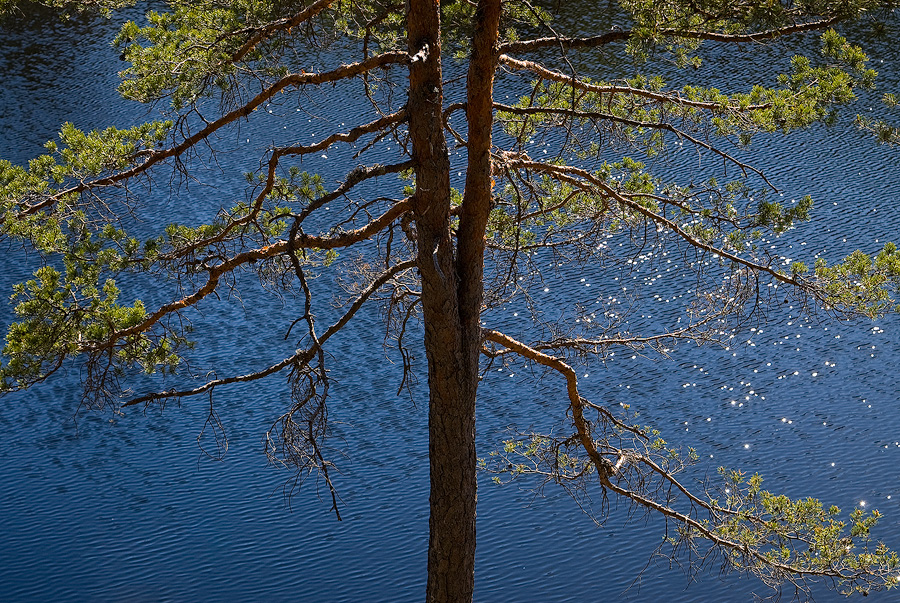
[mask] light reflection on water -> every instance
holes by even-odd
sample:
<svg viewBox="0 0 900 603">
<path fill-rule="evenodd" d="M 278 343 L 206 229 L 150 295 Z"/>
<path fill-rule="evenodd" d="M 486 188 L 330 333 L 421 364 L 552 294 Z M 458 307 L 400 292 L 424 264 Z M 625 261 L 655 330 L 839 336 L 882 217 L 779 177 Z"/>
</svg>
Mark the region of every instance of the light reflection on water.
<svg viewBox="0 0 900 603">
<path fill-rule="evenodd" d="M 336 522 L 311 482 L 285 504 L 286 473 L 266 466 L 260 439 L 288 396 L 278 382 L 231 389 L 216 400 L 229 436 L 229 452 L 221 463 L 207 458 L 196 445 L 207 414 L 202 401 L 121 416 L 82 414 L 76 419 L 78 370 L 29 394 L 4 398 L 0 419 L 0 518 L 0 595 L 7 600 L 300 600 L 304 601 L 419 600 L 423 591 L 427 529 L 427 452 L 425 405 L 396 394 L 399 367 L 385 362 L 380 318 L 374 310 L 355 319 L 357 327 L 334 341 L 334 362 L 334 447 L 348 456 L 338 458 L 345 522 Z M 809 319 L 788 303 L 772 312 L 769 323 L 738 333 L 726 350 L 681 345 L 668 361 L 622 352 L 580 372 L 585 396 L 611 406 L 628 405 L 673 441 L 695 446 L 709 474 L 720 464 L 764 473 L 767 486 L 795 496 L 815 495 L 846 509 L 864 505 L 886 513 L 878 533 L 895 548 L 900 548 L 897 392 L 897 318 L 849 324 Z M 719 578 L 715 559 L 704 565 L 700 582 L 689 585 L 680 568 L 652 555 L 664 525 L 613 502 L 608 521 L 599 529 L 562 493 L 549 487 L 542 498 L 515 486 L 499 488 L 484 479 L 479 494 L 478 601 L 526 600 L 743 601 L 766 589 L 740 577 Z M 816 129 L 797 137 L 757 141 L 758 154 L 789 197 L 812 193 L 819 205 L 810 228 L 765 243 L 784 255 L 837 257 L 861 244 L 867 252 L 898 238 L 900 214 L 890 191 L 898 190 L 897 151 L 877 147 L 851 131 L 842 140 Z M 117 102 L 112 91 L 119 63 L 106 44 L 114 27 L 93 25 L 71 31 L 44 19 L 27 34 L 4 35 L 0 61 L 6 75 L 0 101 L 2 148 L 24 162 L 67 119 L 88 127 L 141 119 L 145 110 Z M 585 267 L 573 275 L 566 265 L 538 291 L 547 308 L 564 299 L 583 301 L 596 320 L 638 290 L 660 291 L 626 319 L 644 324 L 676 318 L 687 293 L 667 287 L 666 273 L 689 260 L 649 249 L 626 275 L 608 284 L 603 266 Z M 562 382 L 515 366 L 488 373 L 482 385 L 479 413 L 479 446 L 483 455 L 507 434 L 508 427 L 553 427 L 564 414 Z M 210 303 L 196 323 L 209 338 L 197 362 L 205 366 L 254 367 L 281 355 L 280 334 L 266 338 L 266 325 L 291 315 L 291 307 Z M 165 201 L 155 211 L 189 206 L 199 221 L 216 201 L 202 187 Z M 514 334 L 527 332 L 528 310 L 510 307 L 488 317 Z M 71 70 L 54 71 L 53 86 L 41 85 L 53 60 L 72 54 Z M 20 264 L 8 260 L 0 268 L 3 283 L 22 276 Z M 338 165 L 353 152 L 336 148 L 328 157 Z M 225 157 L 225 168 L 246 169 L 239 157 Z M 880 165 L 877 175 L 841 166 Z M 837 596 L 816 590 L 817 601 L 837 600 Z"/>
</svg>

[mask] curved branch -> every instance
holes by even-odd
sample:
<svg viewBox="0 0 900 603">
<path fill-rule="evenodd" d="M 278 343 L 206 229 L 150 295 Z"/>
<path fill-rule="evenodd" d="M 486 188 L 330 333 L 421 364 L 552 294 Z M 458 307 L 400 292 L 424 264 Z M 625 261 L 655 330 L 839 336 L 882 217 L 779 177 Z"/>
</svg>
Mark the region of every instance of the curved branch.
<svg viewBox="0 0 900 603">
<path fill-rule="evenodd" d="M 291 86 L 318 85 L 323 83 L 334 82 L 356 76 L 376 68 L 392 64 L 408 63 L 410 57 L 404 52 L 396 51 L 375 56 L 360 62 L 342 66 L 330 72 L 291 74 L 282 78 L 265 89 L 240 107 L 225 114 L 207 125 L 175 146 L 146 153 L 138 153 L 133 158 L 146 157 L 143 162 L 121 172 L 86 182 L 82 182 L 63 191 L 59 191 L 40 202 L 29 206 L 17 213 L 16 218 L 20 219 L 53 205 L 67 196 L 84 192 L 95 188 L 118 184 L 142 174 L 154 165 L 173 157 L 178 157 L 223 127 L 241 118 L 246 117 L 278 93 Z M 402 110 L 392 115 L 397 116 Z"/>
<path fill-rule="evenodd" d="M 89 344 L 81 347 L 79 351 L 94 351 L 110 347 L 117 340 L 146 331 L 167 315 L 194 305 L 214 291 L 217 287 L 222 276 L 231 272 L 243 265 L 270 258 L 287 253 L 292 249 L 333 249 L 349 246 L 371 237 L 386 227 L 393 221 L 412 208 L 410 198 L 397 203 L 383 214 L 362 227 L 328 237 L 300 233 L 291 240 L 282 240 L 264 247 L 240 253 L 221 263 L 207 269 L 209 275 L 206 283 L 191 295 L 165 305 L 136 325 L 113 333 L 102 344 Z"/>
<path fill-rule="evenodd" d="M 353 142 L 365 134 L 375 132 L 404 121 L 407 117 L 407 111 L 405 107 L 395 112 L 377 119 L 361 126 L 357 126 L 345 133 L 335 133 L 311 145 L 298 145 L 279 148 L 273 153 L 279 157 L 283 156 L 300 155 L 317 152 L 325 149 L 336 142 Z"/>
<path fill-rule="evenodd" d="M 331 202 L 345 194 L 358 184 L 366 180 L 391 173 L 398 173 L 414 167 L 414 163 L 409 160 L 402 163 L 387 165 L 378 164 L 371 166 L 360 166 L 349 173 L 343 183 L 336 189 L 310 203 L 298 214 L 297 219 L 301 222 L 315 210 Z"/>
<path fill-rule="evenodd" d="M 293 355 L 275 364 L 253 373 L 225 378 L 211 380 L 196 388 L 189 390 L 172 390 L 151 393 L 129 400 L 121 405 L 125 407 L 166 399 L 187 397 L 203 393 L 221 385 L 225 385 L 233 383 L 254 381 L 278 372 L 290 366 L 309 363 L 322 348 L 324 343 L 343 328 L 369 298 L 381 287 L 401 272 L 413 268 L 416 264 L 415 260 L 408 260 L 393 266 L 378 276 L 353 302 L 350 307 L 338 320 L 322 333 L 311 347 L 305 350 L 299 350 Z"/>
<path fill-rule="evenodd" d="M 225 228 L 214 236 L 199 240 L 168 253 L 158 256 L 158 261 L 170 261 L 202 248 L 221 242 L 236 228 L 253 222 L 258 216 L 264 200 L 275 187 L 275 175 L 279 157 L 276 151 L 268 162 L 266 183 L 262 190 L 255 197 L 252 210 L 245 216 L 233 221 Z M 368 179 L 391 173 L 397 173 L 412 166 L 412 161 L 397 164 L 387 165 L 360 166 L 349 173 L 344 181 L 337 189 L 315 200 L 305 207 L 298 216 L 300 223 L 315 210 L 345 194 L 355 186 Z"/>
<path fill-rule="evenodd" d="M 589 349 L 604 348 L 612 346 L 641 347 L 654 344 L 658 342 L 667 340 L 690 339 L 695 338 L 693 332 L 698 328 L 718 318 L 726 309 L 717 313 L 709 315 L 701 320 L 674 331 L 648 336 L 638 337 L 640 336 L 630 337 L 624 336 L 596 339 L 576 337 L 558 337 L 552 340 L 535 343 L 528 347 L 538 351 L 573 349 L 584 350 Z M 502 351 L 494 353 L 502 356 Z M 510 351 L 517 351 L 510 348 Z"/>
<path fill-rule="evenodd" d="M 844 20 L 838 16 L 829 18 L 746 34 L 729 34 L 713 32 L 666 28 L 658 30 L 661 35 L 668 36 L 731 43 L 760 42 L 798 33 L 824 29 Z M 531 52 L 550 47 L 561 47 L 565 50 L 600 47 L 615 42 L 629 40 L 633 35 L 632 30 L 615 30 L 596 36 L 573 38 L 566 38 L 553 36 L 535 39 L 510 42 L 500 45 L 498 49 L 500 53 Z"/>
<path fill-rule="evenodd" d="M 254 28 L 246 31 L 255 31 L 257 32 L 240 47 L 231 57 L 231 62 L 238 62 L 243 58 L 259 44 L 279 31 L 289 30 L 297 25 L 314 17 L 331 5 L 336 0 L 319 0 L 310 5 L 291 17 L 287 18 L 283 18 L 272 22 L 260 28 Z"/>
<path fill-rule="evenodd" d="M 604 484 L 609 481 L 609 477 L 615 473 L 614 465 L 595 450 L 588 421 L 583 416 L 583 400 L 579 394 L 577 376 L 573 368 L 561 359 L 545 354 L 526 345 L 502 333 L 489 329 L 482 329 L 483 339 L 503 345 L 524 357 L 537 363 L 555 370 L 564 376 L 574 423 L 578 432 L 578 438 L 582 446 L 590 455 Z"/>
<path fill-rule="evenodd" d="M 724 105 L 714 102 L 694 101 L 683 98 L 677 94 L 660 93 L 628 86 L 601 85 L 591 84 L 572 76 L 548 69 L 535 62 L 518 60 L 506 55 L 501 55 L 498 60 L 512 69 L 530 71 L 547 80 L 568 84 L 574 88 L 582 91 L 605 94 L 614 94 L 619 93 L 647 98 L 655 101 L 714 111 L 730 110 L 743 112 L 766 109 L 772 105 L 768 103 L 741 107 L 737 105 Z"/>
</svg>

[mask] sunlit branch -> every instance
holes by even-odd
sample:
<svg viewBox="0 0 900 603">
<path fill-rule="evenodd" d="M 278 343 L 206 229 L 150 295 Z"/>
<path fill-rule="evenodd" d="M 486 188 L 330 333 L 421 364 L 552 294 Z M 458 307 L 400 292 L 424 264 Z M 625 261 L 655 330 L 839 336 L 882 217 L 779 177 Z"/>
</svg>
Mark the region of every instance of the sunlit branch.
<svg viewBox="0 0 900 603">
<path fill-rule="evenodd" d="M 732 308 L 725 308 L 685 327 L 672 331 L 649 336 L 626 336 L 591 338 L 575 337 L 559 337 L 546 341 L 534 343 L 528 346 L 535 350 L 542 351 L 572 349 L 597 353 L 600 349 L 615 346 L 635 347 L 658 343 L 662 341 L 684 339 L 692 340 L 696 339 L 696 330 L 700 327 L 704 326 L 733 310 Z M 494 355 L 503 355 L 502 350 Z"/>
<path fill-rule="evenodd" d="M 231 57 L 231 62 L 238 62 L 259 44 L 273 35 L 277 32 L 288 30 L 314 17 L 336 1 L 334 0 L 319 0 L 288 18 L 283 18 L 269 23 L 262 27 L 244 30 L 248 33 L 255 32 Z M 243 31 L 234 33 L 245 33 Z"/>
<path fill-rule="evenodd" d="M 285 156 L 300 155 L 322 151 L 336 142 L 354 142 L 365 134 L 379 131 L 403 121 L 407 118 L 406 107 L 361 126 L 356 127 L 344 133 L 336 132 L 317 142 L 309 145 L 298 145 L 279 148 L 274 151 L 273 156 Z"/>
<path fill-rule="evenodd" d="M 646 98 L 659 102 L 715 111 L 726 110 L 744 112 L 766 109 L 771 104 L 761 104 L 744 106 L 734 105 L 724 105 L 720 103 L 699 101 L 694 101 L 682 97 L 676 93 L 661 93 L 628 86 L 603 85 L 591 84 L 572 76 L 548 69 L 532 61 L 524 61 L 515 59 L 506 55 L 500 55 L 499 61 L 512 69 L 529 71 L 547 80 L 563 83 L 571 86 L 576 89 L 594 93 L 607 94 L 624 94 Z"/>
<path fill-rule="evenodd" d="M 609 121 L 629 126 L 667 131 L 679 138 L 683 138 L 695 145 L 706 149 L 738 167 L 745 176 L 749 170 L 765 181 L 768 186 L 777 192 L 776 188 L 759 169 L 744 163 L 713 145 L 703 141 L 668 123 L 662 122 L 650 122 L 631 119 L 601 112 L 583 111 L 567 108 L 545 107 L 519 107 L 507 105 L 500 103 L 494 103 L 494 107 L 501 111 L 519 115 L 559 115 L 574 119 L 597 120 Z"/>
<path fill-rule="evenodd" d="M 181 398 L 196 395 L 213 389 L 219 386 L 234 383 L 254 381 L 271 375 L 291 366 L 308 364 L 316 355 L 328 340 L 342 329 L 373 294 L 380 288 L 403 271 L 413 268 L 417 263 L 413 260 L 407 260 L 391 267 L 382 273 L 367 286 L 357 297 L 342 316 L 319 336 L 317 342 L 307 349 L 298 351 L 293 355 L 275 364 L 253 373 L 225 378 L 211 380 L 196 388 L 189 390 L 171 390 L 147 394 L 127 401 L 121 406 L 125 407 L 167 399 Z"/>
<path fill-rule="evenodd" d="M 82 345 L 81 350 L 88 351 L 103 349 L 111 346 L 117 340 L 148 330 L 166 315 L 177 312 L 194 305 L 214 291 L 223 276 L 244 265 L 271 258 L 286 253 L 291 249 L 332 249 L 350 246 L 373 236 L 403 214 L 411 209 L 411 201 L 406 199 L 395 204 L 383 214 L 360 228 L 330 236 L 320 236 L 301 233 L 291 240 L 282 240 L 266 246 L 237 254 L 219 264 L 206 268 L 208 279 L 206 283 L 191 295 L 165 305 L 160 308 L 137 325 L 112 333 L 105 342 Z"/>
<path fill-rule="evenodd" d="M 211 237 L 192 242 L 169 253 L 158 255 L 158 261 L 171 261 L 189 254 L 196 250 L 224 241 L 232 231 L 254 221 L 259 215 L 264 200 L 275 187 L 276 170 L 280 156 L 275 151 L 269 159 L 267 171 L 266 184 L 256 196 L 253 203 L 251 211 L 245 216 L 229 223 L 222 231 Z M 408 162 L 386 165 L 360 166 L 349 173 L 344 181 L 337 189 L 313 201 L 303 209 L 297 217 L 301 222 L 314 211 L 350 191 L 355 186 L 371 178 L 399 172 L 409 168 L 413 162 Z"/>
<path fill-rule="evenodd" d="M 392 173 L 398 173 L 413 167 L 414 163 L 410 160 L 402 163 L 386 165 L 378 164 L 371 166 L 361 166 L 350 172 L 344 181 L 338 188 L 309 203 L 297 216 L 298 220 L 302 222 L 307 217 L 314 211 L 344 195 L 357 185 L 369 179 Z"/>
<path fill-rule="evenodd" d="M 457 102 L 459 103 L 454 103 L 447 106 L 442 113 L 442 119 L 444 126 L 453 136 L 456 140 L 459 147 L 464 147 L 468 145 L 468 141 L 453 128 L 449 124 L 449 118 L 451 114 L 459 110 L 465 110 L 467 105 L 465 102 Z"/>
<path fill-rule="evenodd" d="M 836 16 L 829 18 L 778 28 L 753 33 L 741 34 L 731 34 L 678 29 L 674 28 L 664 28 L 659 30 L 660 34 L 666 36 L 731 43 L 763 42 L 792 34 L 825 29 L 845 19 L 844 18 Z"/>
<path fill-rule="evenodd" d="M 741 34 L 728 34 L 724 33 L 664 28 L 657 30 L 661 36 L 666 36 L 731 43 L 762 42 L 793 34 L 824 29 L 841 21 L 840 16 L 751 33 Z M 550 36 L 542 38 L 509 42 L 500 45 L 498 51 L 502 53 L 530 52 L 552 47 L 557 47 L 565 50 L 600 47 L 615 42 L 629 40 L 634 33 L 630 30 L 618 30 L 595 36 L 575 38 Z"/>
<path fill-rule="evenodd" d="M 559 372 L 566 379 L 566 387 L 574 424 L 578 432 L 578 438 L 582 446 L 590 455 L 603 482 L 608 482 L 610 476 L 614 473 L 613 464 L 599 453 L 594 446 L 590 430 L 589 422 L 584 418 L 582 399 L 578 390 L 578 380 L 574 369 L 562 360 L 534 349 L 500 332 L 489 329 L 482 329 L 482 335 L 485 340 L 505 346 L 525 358 Z"/>
<path fill-rule="evenodd" d="M 524 214 L 517 218 L 518 223 L 524 223 L 539 216 L 550 214 L 553 212 L 566 206 L 578 195 L 583 193 L 583 191 L 577 190 L 573 190 L 557 203 L 546 207 L 541 207 L 535 211 Z"/>
<path fill-rule="evenodd" d="M 61 199 L 71 195 L 85 192 L 95 188 L 113 185 L 127 181 L 149 170 L 152 166 L 172 157 L 178 157 L 206 139 L 219 129 L 241 118 L 247 117 L 267 101 L 280 92 L 291 86 L 317 85 L 349 78 L 359 75 L 377 67 L 408 62 L 409 58 L 406 53 L 397 51 L 374 56 L 363 61 L 343 66 L 329 72 L 291 74 L 282 78 L 265 89 L 240 107 L 227 113 L 186 138 L 181 143 L 166 149 L 139 152 L 134 156 L 135 160 L 143 156 L 143 161 L 129 169 L 107 176 L 78 184 L 55 194 L 18 212 L 17 218 L 22 218 L 53 205 Z"/>
<path fill-rule="evenodd" d="M 614 42 L 628 40 L 632 35 L 631 30 L 619 30 L 605 33 L 597 36 L 574 38 L 551 36 L 535 39 L 507 42 L 498 46 L 498 53 L 530 52 L 550 47 L 561 48 L 565 50 L 598 47 Z"/>
<path fill-rule="evenodd" d="M 685 215 L 689 214 L 702 217 L 707 219 L 721 223 L 726 223 L 736 228 L 742 228 L 743 226 L 737 216 L 732 217 L 724 215 L 720 212 L 712 214 L 707 214 L 708 209 L 704 207 L 694 207 L 687 203 L 683 202 L 671 197 L 656 194 L 642 193 L 629 193 L 628 196 L 634 198 L 651 199 L 664 205 L 670 205 L 675 207 Z M 695 196 L 697 191 L 694 191 Z"/>
<path fill-rule="evenodd" d="M 553 175 L 562 181 L 588 191 L 594 188 L 601 190 L 605 195 L 637 213 L 675 233 L 694 247 L 710 252 L 754 271 L 767 274 L 779 281 L 803 289 L 808 289 L 809 285 L 801 282 L 792 276 L 780 272 L 767 265 L 757 263 L 738 256 L 723 249 L 701 241 L 687 232 L 674 221 L 658 214 L 620 193 L 586 170 L 569 166 L 560 166 L 522 159 L 518 156 L 510 156 L 507 160 L 511 166 Z"/>
</svg>

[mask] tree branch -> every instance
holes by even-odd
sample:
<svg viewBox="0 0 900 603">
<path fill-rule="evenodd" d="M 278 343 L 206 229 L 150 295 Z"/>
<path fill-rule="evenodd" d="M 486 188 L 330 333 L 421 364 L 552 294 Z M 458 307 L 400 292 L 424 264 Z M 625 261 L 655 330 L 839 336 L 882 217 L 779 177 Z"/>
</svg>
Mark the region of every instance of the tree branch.
<svg viewBox="0 0 900 603">
<path fill-rule="evenodd" d="M 798 33 L 825 29 L 843 20 L 840 16 L 751 33 L 741 34 L 728 34 L 724 33 L 666 28 L 658 30 L 659 35 L 730 43 L 760 42 Z M 574 38 L 569 38 L 552 36 L 528 40 L 508 42 L 499 46 L 498 51 L 502 53 L 531 52 L 550 47 L 561 47 L 566 50 L 582 48 L 596 48 L 615 42 L 630 40 L 633 35 L 632 30 L 618 30 L 595 36 Z"/>
<path fill-rule="evenodd" d="M 531 71 L 544 79 L 567 84 L 578 90 L 603 94 L 625 94 L 647 98 L 660 102 L 715 111 L 729 110 L 745 112 L 769 108 L 770 104 L 749 105 L 744 107 L 736 105 L 724 105 L 712 102 L 694 101 L 683 98 L 679 94 L 665 93 L 660 93 L 628 86 L 598 85 L 585 82 L 574 76 L 570 76 L 544 67 L 533 61 L 521 61 L 505 55 L 500 55 L 499 61 L 513 69 Z"/>
<path fill-rule="evenodd" d="M 259 44 L 279 31 L 289 30 L 303 22 L 308 20 L 314 17 L 331 5 L 336 0 L 317 0 L 316 2 L 300 11 L 291 17 L 287 18 L 283 18 L 272 22 L 260 28 L 253 28 L 247 31 L 256 31 L 256 33 L 245 42 L 231 57 L 231 61 L 235 63 L 239 61 Z"/>
<path fill-rule="evenodd" d="M 307 364 L 316 356 L 327 340 L 341 330 L 372 295 L 395 276 L 406 270 L 413 268 L 417 263 L 413 260 L 408 260 L 393 266 L 381 274 L 364 289 L 340 318 L 320 335 L 310 348 L 303 350 L 299 350 L 293 355 L 279 362 L 259 371 L 243 375 L 211 380 L 196 388 L 189 390 L 169 390 L 147 394 L 127 401 L 121 405 L 125 407 L 167 399 L 187 397 L 206 392 L 219 386 L 233 383 L 254 381 L 278 372 L 290 366 Z"/>
<path fill-rule="evenodd" d="M 846 19 L 842 17 L 836 16 L 829 18 L 786 26 L 781 28 L 775 28 L 759 32 L 743 34 L 730 34 L 690 30 L 668 29 L 659 29 L 660 34 L 667 36 L 732 43 L 762 42 L 797 33 L 826 29 Z"/>
<path fill-rule="evenodd" d="M 574 38 L 551 36 L 535 39 L 507 42 L 498 46 L 498 53 L 531 52 L 550 47 L 560 47 L 565 50 L 599 47 L 613 42 L 629 40 L 632 35 L 631 30 L 618 30 L 595 36 Z"/>
<path fill-rule="evenodd" d="M 170 158 L 179 156 L 207 138 L 221 128 L 241 118 L 248 116 L 261 105 L 283 90 L 291 86 L 318 85 L 323 83 L 334 82 L 356 76 L 378 67 L 409 62 L 409 58 L 406 53 L 398 51 L 378 55 L 357 63 L 342 66 L 329 72 L 292 74 L 285 76 L 262 91 L 242 106 L 209 123 L 203 128 L 173 147 L 135 155 L 134 159 L 145 157 L 143 162 L 121 172 L 86 182 L 82 182 L 63 191 L 59 191 L 42 201 L 29 206 L 17 213 L 15 217 L 21 219 L 53 205 L 63 198 L 100 187 L 113 185 L 126 181 L 147 171 L 154 165 Z M 320 149 L 325 147 L 313 145 L 308 147 L 294 147 L 298 149 Z M 402 110 L 392 114 L 392 122 L 402 114 Z M 330 138 L 325 141 L 330 140 L 325 146 L 335 141 Z"/>
<path fill-rule="evenodd" d="M 285 254 L 291 249 L 333 249 L 349 246 L 369 238 L 386 227 L 394 220 L 411 209 L 412 205 L 409 198 L 395 204 L 382 215 L 360 228 L 331 236 L 325 237 L 300 233 L 292 240 L 282 240 L 264 247 L 240 253 L 221 263 L 207 269 L 209 275 L 206 283 L 191 295 L 165 305 L 136 325 L 113 333 L 103 343 L 85 344 L 80 347 L 80 351 L 95 351 L 111 347 L 115 341 L 148 330 L 165 316 L 196 304 L 215 290 L 222 276 L 231 272 L 243 265 Z"/>
<path fill-rule="evenodd" d="M 675 222 L 658 214 L 621 194 L 601 180 L 585 170 L 569 166 L 558 166 L 546 163 L 527 160 L 512 156 L 508 160 L 512 167 L 518 167 L 552 175 L 574 186 L 589 190 L 593 187 L 599 189 L 610 198 L 675 233 L 694 247 L 713 253 L 756 272 L 768 274 L 778 281 L 803 289 L 809 289 L 809 285 L 778 271 L 767 265 L 757 263 L 743 258 L 725 250 L 699 240 L 687 232 Z"/>
<path fill-rule="evenodd" d="M 311 145 L 299 145 L 279 148 L 273 153 L 279 157 L 314 153 L 325 149 L 336 142 L 353 142 L 365 134 L 375 132 L 406 120 L 408 116 L 406 108 L 404 107 L 394 113 L 384 116 L 364 125 L 356 127 L 345 133 L 335 133 Z"/>
</svg>

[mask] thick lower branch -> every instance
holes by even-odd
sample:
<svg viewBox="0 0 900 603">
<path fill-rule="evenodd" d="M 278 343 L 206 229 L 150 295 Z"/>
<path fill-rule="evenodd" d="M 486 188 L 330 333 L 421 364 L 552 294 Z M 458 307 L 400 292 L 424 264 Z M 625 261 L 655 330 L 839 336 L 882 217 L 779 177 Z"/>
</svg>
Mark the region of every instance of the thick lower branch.
<svg viewBox="0 0 900 603">
<path fill-rule="evenodd" d="M 589 454 L 596 467 L 601 480 L 604 484 L 608 482 L 610 476 L 614 473 L 613 464 L 599 453 L 594 445 L 590 430 L 589 422 L 584 418 L 583 412 L 584 406 L 578 390 L 577 376 L 573 368 L 560 359 L 543 353 L 528 346 L 502 333 L 488 329 L 483 329 L 482 333 L 485 340 L 491 341 L 505 346 L 522 356 L 544 366 L 554 369 L 564 376 L 567 386 L 567 393 L 570 403 L 570 408 L 580 443 Z"/>
</svg>

